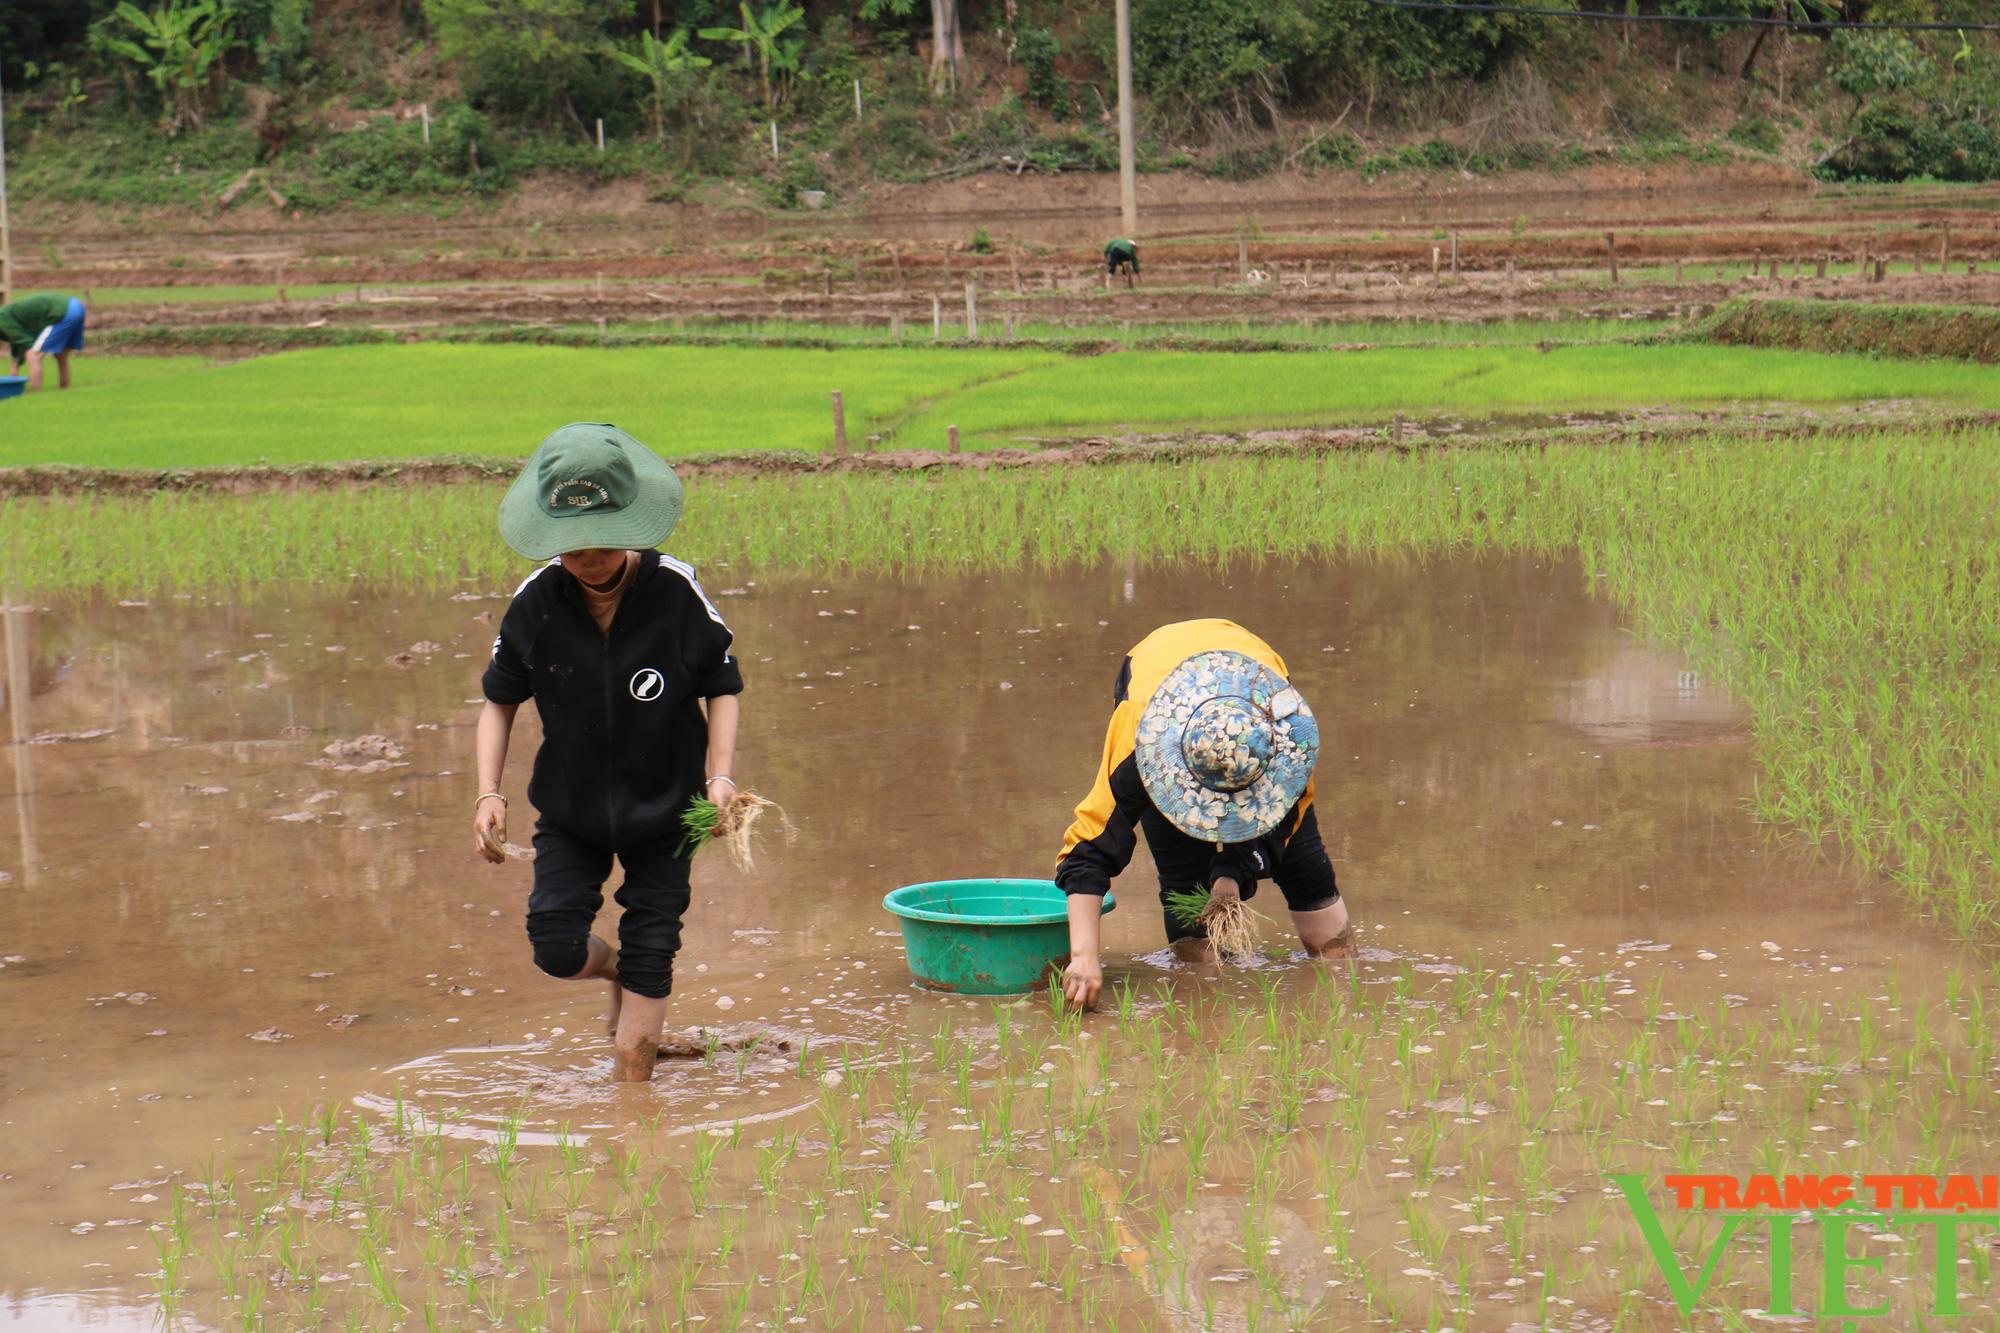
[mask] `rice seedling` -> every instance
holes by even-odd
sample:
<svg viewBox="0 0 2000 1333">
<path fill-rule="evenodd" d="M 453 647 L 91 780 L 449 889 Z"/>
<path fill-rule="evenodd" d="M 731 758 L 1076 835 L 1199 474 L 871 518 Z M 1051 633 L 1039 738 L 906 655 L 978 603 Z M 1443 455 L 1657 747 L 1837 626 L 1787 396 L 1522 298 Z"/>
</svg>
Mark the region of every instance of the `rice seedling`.
<svg viewBox="0 0 2000 1333">
<path fill-rule="evenodd" d="M 1199 928 L 1207 937 L 1218 959 L 1241 965 L 1248 965 L 1256 956 L 1256 934 L 1251 920 L 1256 914 L 1236 895 L 1213 896 L 1208 886 L 1202 885 L 1166 894 L 1166 910 L 1184 927 Z"/>
<path fill-rule="evenodd" d="M 2000 397 L 1979 365 L 1691 344 L 1383 347 L 1321 358 L 1273 351 L 1224 356 L 1182 351 L 1116 352 L 1124 374 L 1106 377 L 1102 359 L 1031 350 L 965 350 L 946 356 L 920 350 L 705 347 L 356 346 L 293 351 L 226 364 L 181 366 L 181 373 L 100 382 L 59 405 L 28 399 L 9 408 L 22 424 L 0 448 L 0 467 L 58 463 L 84 467 L 193 468 L 441 456 L 521 458 L 536 444 L 520 423 L 586 419 L 619 402 L 619 424 L 673 454 L 831 447 L 826 393 L 842 390 L 851 435 L 878 434 L 903 447 L 938 449 L 955 423 L 967 445 L 1120 431 L 1324 426 L 1407 414 L 1514 414 L 1624 409 L 1632 404 L 1831 403 L 1917 399 L 1958 407 L 1994 407 Z M 314 403 L 314 431 L 292 429 L 298 402 Z M 441 381 L 461 389 L 445 400 L 431 391 Z M 399 424 L 392 438 L 379 428 L 387 413 Z M 61 410 L 59 431 L 42 418 Z"/>
<path fill-rule="evenodd" d="M 682 816 L 683 838 L 676 855 L 692 856 L 711 842 L 717 842 L 727 851 L 733 864 L 747 873 L 754 870 L 754 829 L 766 812 L 774 812 L 789 842 L 795 834 L 777 804 L 751 791 L 734 790 L 720 806 L 702 796 L 692 800 Z"/>
</svg>

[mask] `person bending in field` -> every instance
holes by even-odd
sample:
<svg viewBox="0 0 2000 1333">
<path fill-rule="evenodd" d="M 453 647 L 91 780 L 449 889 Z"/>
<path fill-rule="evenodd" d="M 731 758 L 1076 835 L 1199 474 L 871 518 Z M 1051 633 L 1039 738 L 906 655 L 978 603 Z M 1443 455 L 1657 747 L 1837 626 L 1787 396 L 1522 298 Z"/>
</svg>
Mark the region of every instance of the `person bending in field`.
<svg viewBox="0 0 2000 1333">
<path fill-rule="evenodd" d="M 1136 242 L 1126 238 L 1117 238 L 1107 244 L 1104 251 L 1108 275 L 1115 278 L 1122 272 L 1129 275 L 1128 283 L 1139 275 L 1139 263 Z"/>
<path fill-rule="evenodd" d="M 538 815 L 527 929 L 537 966 L 555 978 L 608 980 L 615 1078 L 636 1083 L 652 1079 L 690 888 L 691 855 L 682 818 L 698 795 L 720 804 L 730 796 L 742 681 L 729 630 L 688 566 L 657 551 L 680 517 L 684 491 L 670 467 L 626 433 L 606 424 L 571 424 L 544 439 L 501 503 L 498 525 L 507 544 L 526 558 L 549 561 L 520 584 L 502 621 L 483 680 L 485 702 L 476 731 L 475 844 L 489 862 L 503 860 L 507 801 L 499 791 L 514 715 L 532 697 L 544 732 L 527 793 Z M 614 856 L 623 866 L 618 948 L 591 933 Z"/>
<path fill-rule="evenodd" d="M 50 292 L 27 296 L 0 307 L 0 336 L 8 343 L 13 369 L 18 374 L 25 362 L 28 391 L 42 389 L 45 357 L 53 356 L 57 363 L 60 388 L 70 388 L 70 355 L 84 348 L 86 310 L 79 299 Z"/>
<path fill-rule="evenodd" d="M 1208 885 L 1212 901 L 1253 896 L 1260 878 L 1275 879 L 1305 951 L 1315 959 L 1344 956 L 1351 941 L 1349 918 L 1314 813 L 1312 774 L 1318 748 L 1318 726 L 1276 651 L 1249 631 L 1225 619 L 1204 619 L 1165 625 L 1128 652 L 1113 689 L 1114 707 L 1097 776 L 1067 832 L 1054 877 L 1067 896 L 1071 954 L 1064 976 L 1064 996 L 1079 1007 L 1092 1004 L 1102 985 L 1099 918 L 1110 881 L 1128 865 L 1142 829 L 1158 872 L 1163 911 L 1170 895 Z M 1214 957 L 1203 928 L 1164 911 L 1168 941 L 1183 959 L 1202 962 Z"/>
</svg>

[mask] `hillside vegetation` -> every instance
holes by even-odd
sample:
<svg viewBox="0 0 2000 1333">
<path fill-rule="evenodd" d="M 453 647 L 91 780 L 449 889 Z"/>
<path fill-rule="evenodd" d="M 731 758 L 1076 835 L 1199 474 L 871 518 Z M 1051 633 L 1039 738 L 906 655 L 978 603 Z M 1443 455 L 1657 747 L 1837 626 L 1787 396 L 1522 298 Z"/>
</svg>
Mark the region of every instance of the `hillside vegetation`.
<svg viewBox="0 0 2000 1333">
<path fill-rule="evenodd" d="M 591 183 L 634 180 L 657 202 L 727 185 L 771 209 L 854 199 L 874 184 L 981 171 L 1105 170 L 1115 166 L 1112 8 L 1025 0 L 845 0 L 801 6 L 782 0 L 156 0 L 0 1 L 0 48 L 17 203 L 29 205 L 214 206 L 226 195 L 307 211 L 364 203 L 413 202 L 433 209 L 488 198 L 549 172 Z M 1556 170 L 1589 162 L 1764 159 L 1839 179 L 2000 178 L 2000 44 L 1992 34 L 1588 21 L 1521 14 L 1400 10 L 1368 0 L 1133 0 L 1141 170 L 1188 169 L 1233 180 L 1272 172 Z M 1986 0 L 1583 0 L 1625 14 L 1957 23 L 1992 19 Z"/>
</svg>

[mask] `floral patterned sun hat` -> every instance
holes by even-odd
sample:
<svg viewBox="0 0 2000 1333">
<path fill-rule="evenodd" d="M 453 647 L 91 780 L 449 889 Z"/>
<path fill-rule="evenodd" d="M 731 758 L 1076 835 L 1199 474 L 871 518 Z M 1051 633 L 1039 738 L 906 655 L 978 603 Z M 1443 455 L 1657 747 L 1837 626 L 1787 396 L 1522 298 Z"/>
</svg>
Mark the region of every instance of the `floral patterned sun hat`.
<svg viewBox="0 0 2000 1333">
<path fill-rule="evenodd" d="M 1158 809 L 1177 828 L 1199 840 L 1226 844 L 1253 841 L 1274 829 L 1306 790 L 1317 756 L 1320 735 L 1313 714 L 1297 690 L 1271 668 L 1243 653 L 1217 650 L 1193 655 L 1170 672 L 1147 704 L 1137 726 L 1135 756 L 1144 787 Z"/>
</svg>

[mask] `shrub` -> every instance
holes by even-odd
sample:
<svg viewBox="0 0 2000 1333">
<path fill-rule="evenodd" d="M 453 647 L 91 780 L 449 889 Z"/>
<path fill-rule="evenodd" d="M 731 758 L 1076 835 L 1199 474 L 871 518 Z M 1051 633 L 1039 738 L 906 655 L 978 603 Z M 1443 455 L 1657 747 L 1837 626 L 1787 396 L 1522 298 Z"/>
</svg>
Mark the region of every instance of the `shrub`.
<svg viewBox="0 0 2000 1333">
<path fill-rule="evenodd" d="M 1775 124 L 1763 117 L 1750 117 L 1740 121 L 1727 132 L 1727 137 L 1733 142 L 1758 152 L 1775 153 L 1780 149 L 1782 142 L 1781 133 Z"/>
<path fill-rule="evenodd" d="M 1072 110 L 1069 88 L 1057 71 L 1057 61 L 1061 53 L 1061 43 L 1048 29 L 1027 23 L 1016 32 L 1014 57 L 1026 73 L 1028 99 L 1056 117 L 1068 117 Z"/>
</svg>

